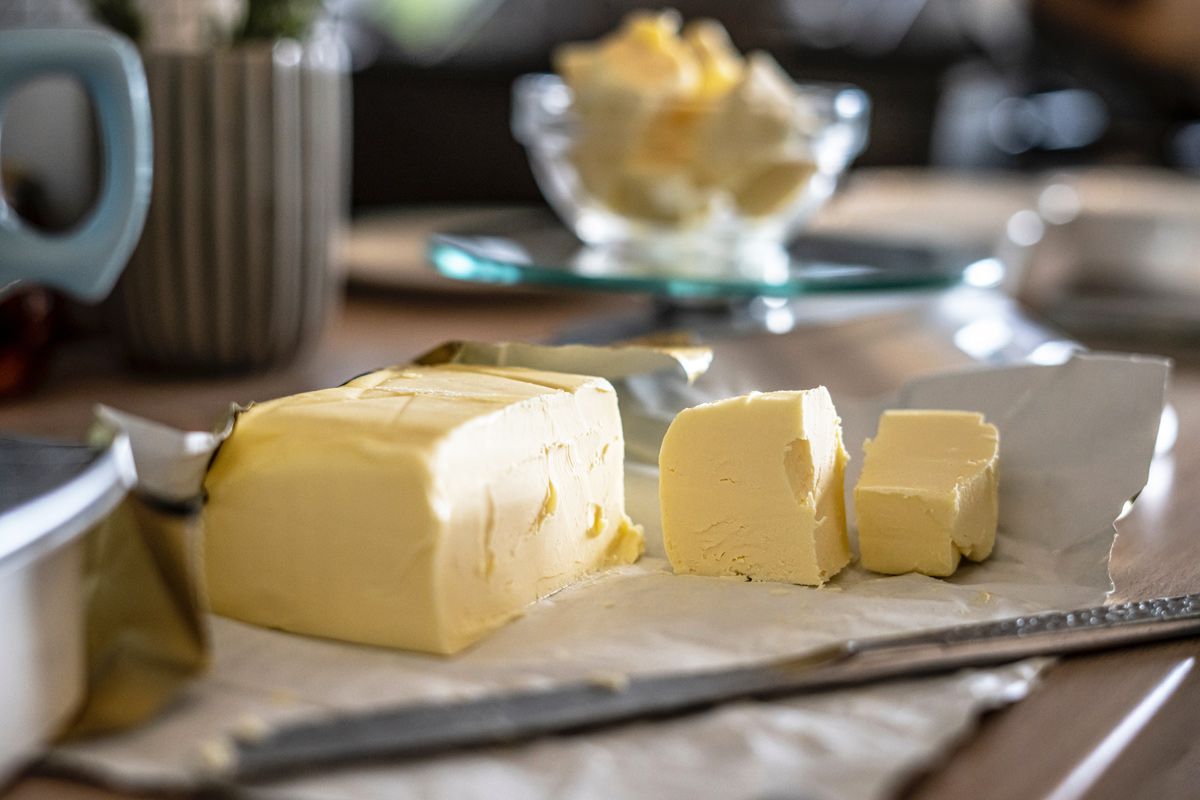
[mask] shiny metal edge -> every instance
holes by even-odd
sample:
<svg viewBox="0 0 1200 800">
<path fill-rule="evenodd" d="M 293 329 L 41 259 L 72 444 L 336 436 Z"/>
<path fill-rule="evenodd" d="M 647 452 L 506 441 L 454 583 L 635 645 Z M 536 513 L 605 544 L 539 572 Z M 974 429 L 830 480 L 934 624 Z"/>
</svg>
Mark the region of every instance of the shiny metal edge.
<svg viewBox="0 0 1200 800">
<path fill-rule="evenodd" d="M 127 436 L 122 433 L 115 436 L 103 454 L 83 472 L 59 487 L 0 514 L 0 574 L 20 567 L 68 543 L 97 524 L 116 508 L 137 482 L 131 445 Z"/>
<path fill-rule="evenodd" d="M 548 689 L 504 691 L 458 702 L 421 701 L 362 712 L 337 714 L 283 726 L 259 738 L 234 741 L 232 758 L 212 775 L 214 785 L 231 782 L 255 783 L 312 769 L 369 760 L 423 757 L 463 748 L 501 744 L 646 719 L 683 715 L 733 701 L 774 698 L 835 690 L 890 680 L 927 677 L 968 668 L 984 668 L 1031 658 L 1085 653 L 1200 635 L 1200 593 L 963 625 L 914 635 L 883 636 L 831 645 L 797 656 L 744 666 L 633 677 L 612 683 L 589 680 L 567 683 Z"/>
</svg>

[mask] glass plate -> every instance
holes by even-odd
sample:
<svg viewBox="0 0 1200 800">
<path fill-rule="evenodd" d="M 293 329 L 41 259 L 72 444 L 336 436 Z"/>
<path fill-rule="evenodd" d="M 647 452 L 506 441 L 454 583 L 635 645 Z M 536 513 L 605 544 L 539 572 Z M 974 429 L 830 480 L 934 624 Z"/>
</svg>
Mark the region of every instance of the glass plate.
<svg viewBox="0 0 1200 800">
<path fill-rule="evenodd" d="M 674 298 L 787 297 L 818 293 L 884 290 L 925 289 L 951 286 L 966 281 L 976 285 L 996 285 L 1004 273 L 1000 264 L 985 252 L 932 245 L 874 241 L 824 235 L 804 235 L 785 248 L 764 248 L 740 253 L 736 258 L 708 256 L 703 252 L 672 259 L 628 251 L 584 247 L 551 213 L 540 210 L 522 210 L 488 217 L 479 223 L 432 235 L 428 248 L 429 261 L 441 275 L 455 279 L 493 284 L 537 286 L 644 293 Z"/>
</svg>

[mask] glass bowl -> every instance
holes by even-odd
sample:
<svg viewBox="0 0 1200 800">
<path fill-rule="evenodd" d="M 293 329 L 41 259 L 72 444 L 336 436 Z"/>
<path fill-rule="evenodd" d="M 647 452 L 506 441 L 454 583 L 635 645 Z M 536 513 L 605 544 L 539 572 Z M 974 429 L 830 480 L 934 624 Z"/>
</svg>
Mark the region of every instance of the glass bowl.
<svg viewBox="0 0 1200 800">
<path fill-rule="evenodd" d="M 679 263 L 682 259 L 723 260 L 776 249 L 800 231 L 832 194 L 843 171 L 866 143 L 870 103 L 864 91 L 847 85 L 799 84 L 789 100 L 756 107 L 752 102 L 709 106 L 699 103 L 651 103 L 629 92 L 579 100 L 557 75 L 530 74 L 515 82 L 512 124 L 515 137 L 526 148 L 535 179 L 551 207 L 585 244 L 632 248 L 643 260 Z"/>
</svg>

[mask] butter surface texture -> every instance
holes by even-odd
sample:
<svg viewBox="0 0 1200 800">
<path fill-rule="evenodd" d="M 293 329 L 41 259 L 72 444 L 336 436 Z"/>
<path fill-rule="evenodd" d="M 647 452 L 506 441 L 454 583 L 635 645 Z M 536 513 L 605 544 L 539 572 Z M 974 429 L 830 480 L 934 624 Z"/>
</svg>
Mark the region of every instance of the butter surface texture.
<svg viewBox="0 0 1200 800">
<path fill-rule="evenodd" d="M 622 434 L 615 392 L 604 379 L 510 367 L 446 365 L 384 369 L 339 387 L 292 396 L 254 406 L 238 417 L 233 433 L 219 451 L 206 480 L 206 571 L 214 611 L 258 625 L 356 642 L 452 654 L 520 614 L 523 606 L 605 566 L 635 562 L 643 550 L 642 532 L 624 516 Z"/>
<path fill-rule="evenodd" d="M 735 576 L 819 586 L 837 574 L 850 560 L 844 508 L 844 468 L 848 458 L 842 444 L 840 421 L 826 388 L 812 390 L 756 393 L 686 409 L 676 417 L 665 436 L 660 454 L 660 498 L 665 548 L 675 572 L 714 576 Z"/>
<path fill-rule="evenodd" d="M 953 574 L 963 556 L 978 562 L 988 557 L 993 550 L 998 517 L 997 469 L 999 449 L 998 431 L 978 413 L 963 411 L 895 410 L 882 414 L 876 439 L 866 441 L 864 467 L 854 492 L 862 566 L 887 575 L 914 572 L 943 577 Z"/>
</svg>

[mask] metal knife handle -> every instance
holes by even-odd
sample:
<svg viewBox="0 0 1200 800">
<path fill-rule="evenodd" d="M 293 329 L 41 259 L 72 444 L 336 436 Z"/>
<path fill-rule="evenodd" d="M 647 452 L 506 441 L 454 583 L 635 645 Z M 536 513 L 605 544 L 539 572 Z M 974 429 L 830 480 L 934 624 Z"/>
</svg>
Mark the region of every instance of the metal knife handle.
<svg viewBox="0 0 1200 800">
<path fill-rule="evenodd" d="M 915 634 L 850 640 L 846 645 L 850 654 L 921 645 L 943 645 L 1088 630 L 1096 630 L 1200 618 L 1200 593 L 1196 593 L 1060 612 L 1050 612 L 983 623 L 968 624 Z"/>
</svg>

